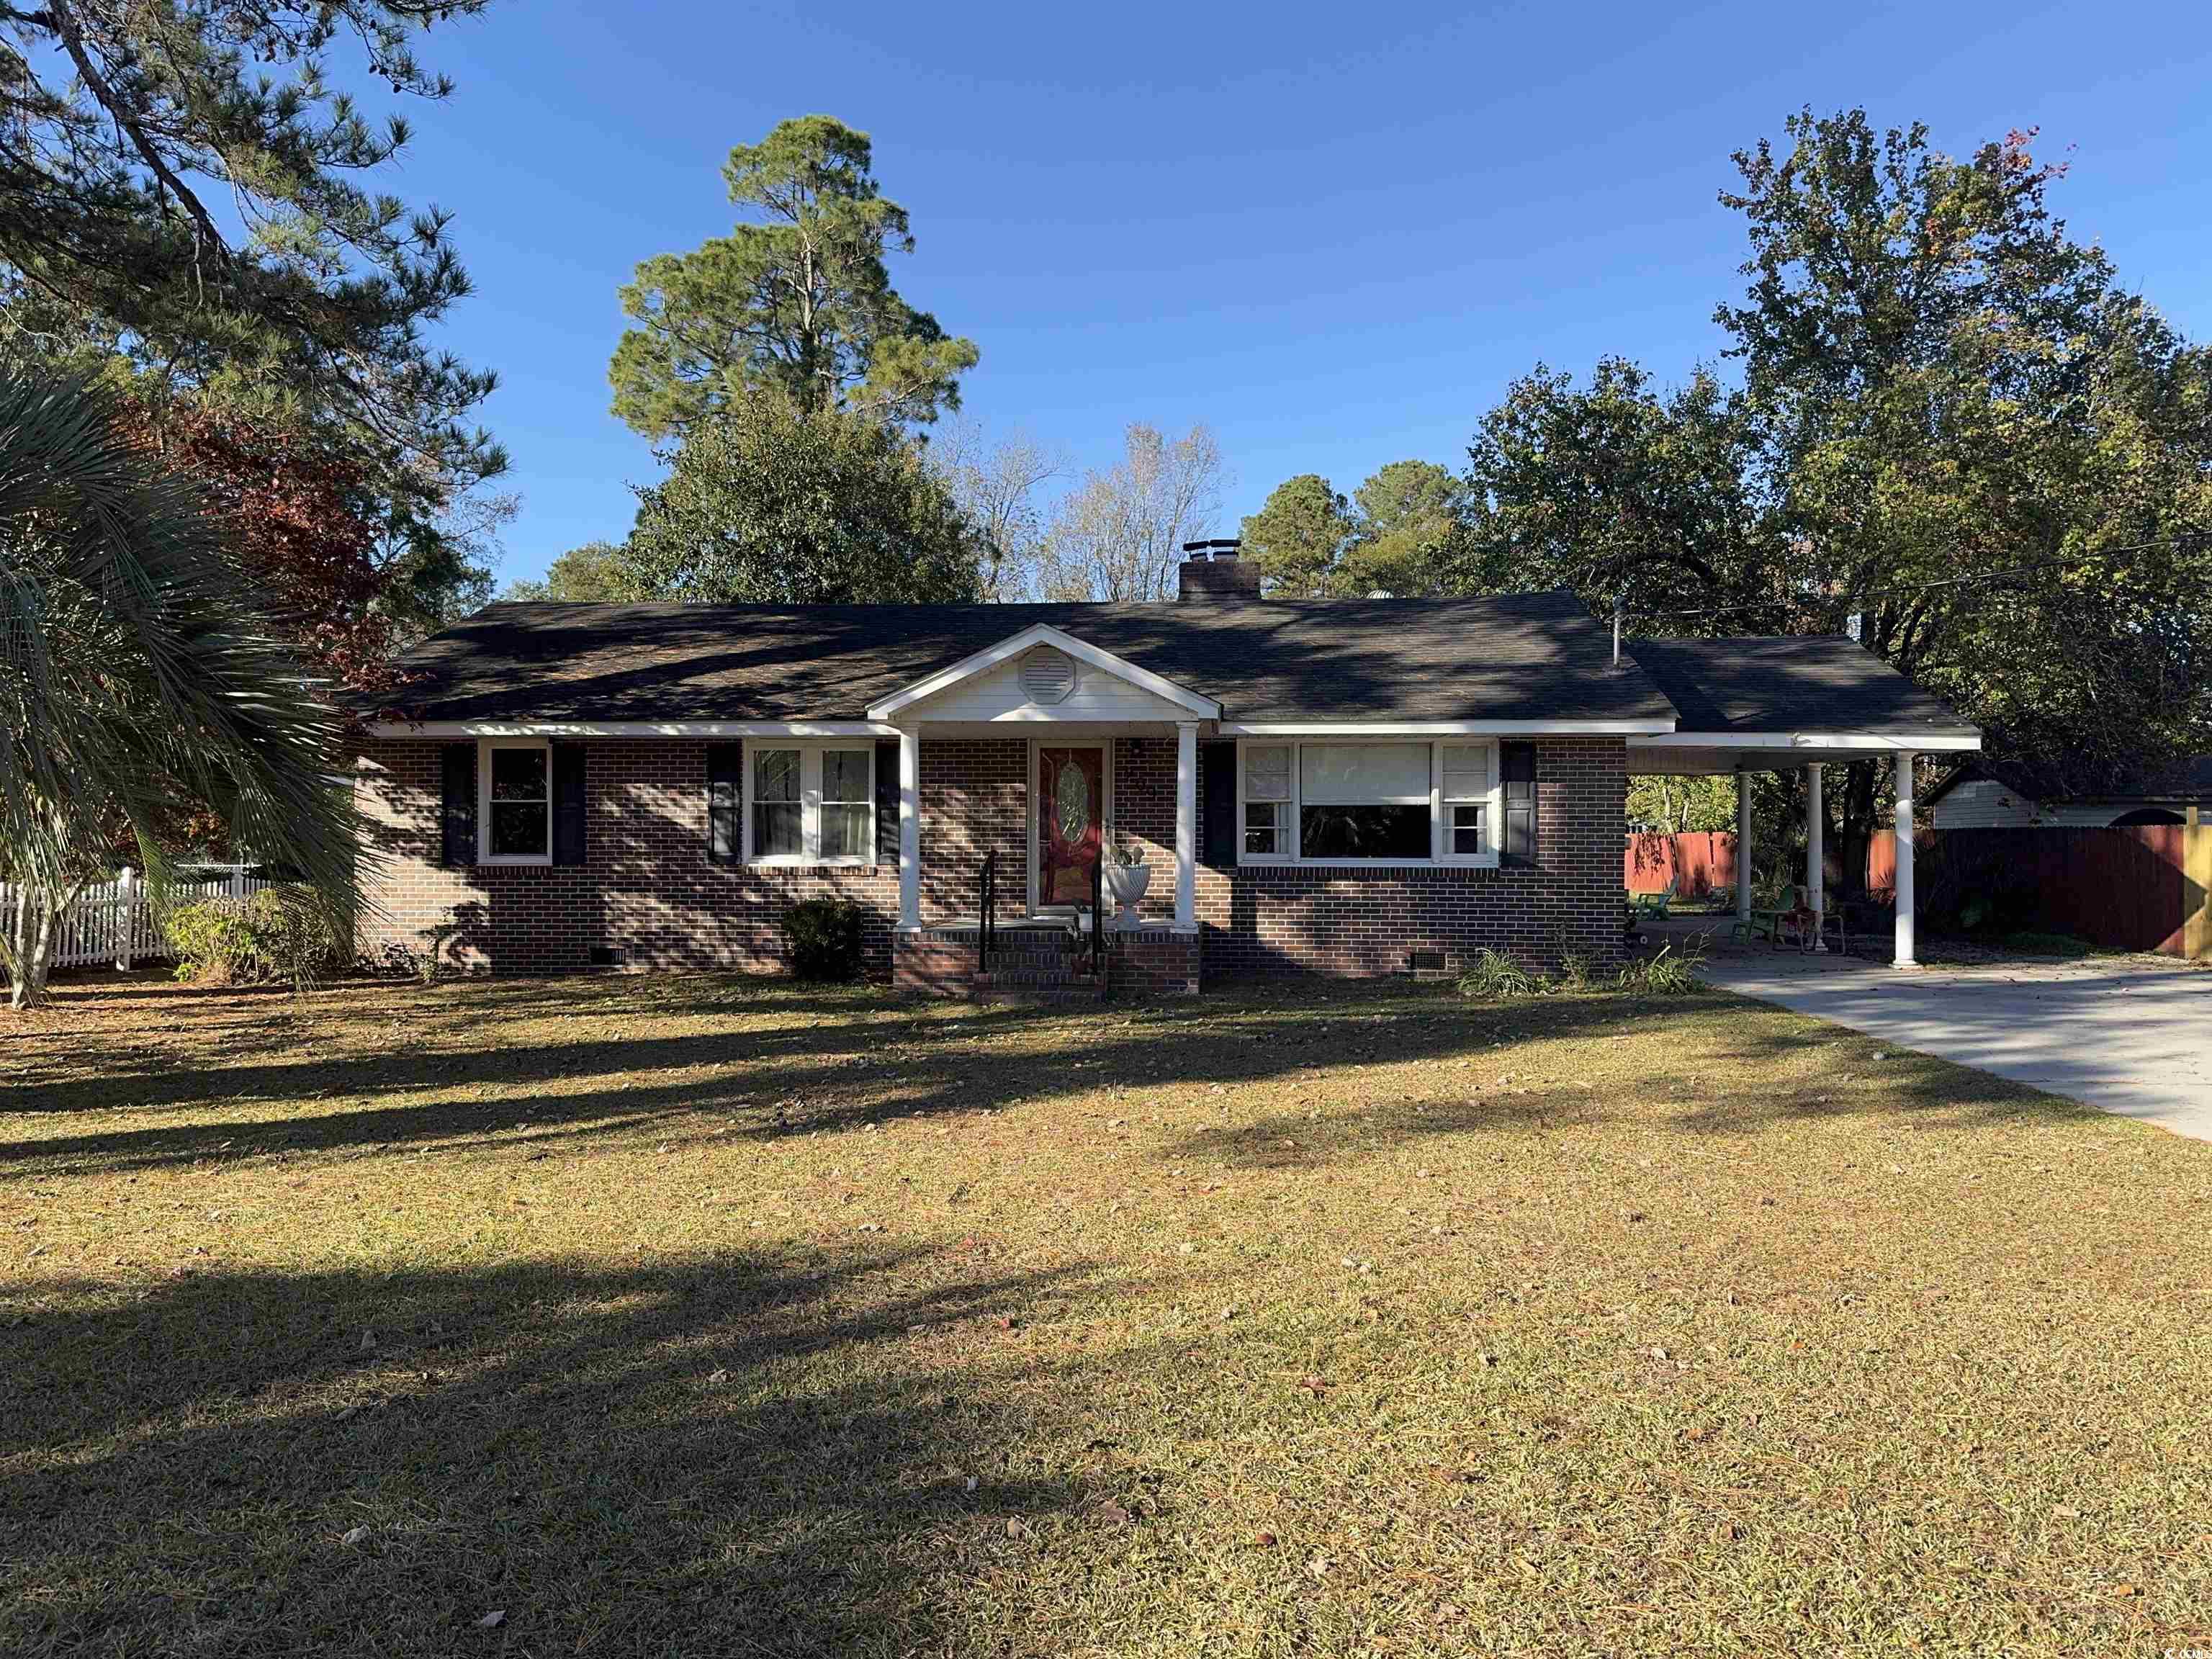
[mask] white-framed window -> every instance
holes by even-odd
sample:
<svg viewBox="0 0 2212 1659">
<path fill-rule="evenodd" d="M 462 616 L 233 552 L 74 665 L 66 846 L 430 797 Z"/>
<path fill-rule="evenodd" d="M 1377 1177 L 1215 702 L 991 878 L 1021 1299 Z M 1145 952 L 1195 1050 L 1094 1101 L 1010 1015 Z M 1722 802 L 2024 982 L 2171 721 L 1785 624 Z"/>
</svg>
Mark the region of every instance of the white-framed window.
<svg viewBox="0 0 2212 1659">
<path fill-rule="evenodd" d="M 1252 743 L 1240 745 L 1240 856 L 1251 861 L 1287 860 L 1293 856 L 1292 817 L 1295 809 L 1291 775 L 1296 746 L 1291 744 Z"/>
<path fill-rule="evenodd" d="M 1498 787 L 1496 745 L 1488 743 L 1455 744 L 1447 742 L 1438 746 L 1438 859 L 1453 864 L 1496 862 L 1498 809 L 1492 798 Z"/>
<path fill-rule="evenodd" d="M 1355 868 L 1437 864 L 1488 866 L 1498 864 L 1502 813 L 1498 744 L 1490 739 L 1352 741 L 1336 738 L 1308 741 L 1241 740 L 1238 750 L 1239 861 Z"/>
<path fill-rule="evenodd" d="M 552 860 L 552 773 L 550 742 L 544 738 L 480 739 L 478 759 L 478 862 L 495 865 L 550 865 Z"/>
<path fill-rule="evenodd" d="M 745 862 L 766 865 L 869 866 L 877 861 L 873 743 L 794 742 L 772 738 L 747 742 L 745 748 Z"/>
</svg>

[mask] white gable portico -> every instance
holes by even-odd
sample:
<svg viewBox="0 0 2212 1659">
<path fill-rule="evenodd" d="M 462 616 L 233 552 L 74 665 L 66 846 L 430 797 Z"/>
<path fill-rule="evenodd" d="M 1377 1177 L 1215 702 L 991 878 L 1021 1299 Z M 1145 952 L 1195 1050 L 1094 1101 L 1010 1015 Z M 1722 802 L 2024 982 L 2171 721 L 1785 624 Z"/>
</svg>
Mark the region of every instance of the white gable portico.
<svg viewBox="0 0 2212 1659">
<path fill-rule="evenodd" d="M 1219 721 L 1220 703 L 1051 624 L 1038 623 L 919 680 L 868 707 L 867 718 L 895 726 L 900 732 L 900 927 L 920 927 L 920 746 L 923 738 L 1006 737 L 1021 729 L 1031 736 L 1030 816 L 1036 820 L 1041 798 L 1035 784 L 1039 755 L 1097 744 L 1101 760 L 1094 775 L 1085 763 L 1071 782 L 1071 796 L 1088 785 L 1096 857 L 1109 855 L 1111 743 L 1118 736 L 1173 737 L 1176 741 L 1175 926 L 1179 932 L 1195 933 L 1197 739 L 1200 724 Z M 1032 821 L 1029 887 L 1032 904 L 1053 897 L 1039 889 L 1038 823 Z"/>
<path fill-rule="evenodd" d="M 1012 721 L 1146 723 L 1220 719 L 1218 702 L 1051 625 L 1039 623 L 948 666 L 870 706 L 870 720 L 903 725 L 918 719 L 934 724 Z"/>
</svg>

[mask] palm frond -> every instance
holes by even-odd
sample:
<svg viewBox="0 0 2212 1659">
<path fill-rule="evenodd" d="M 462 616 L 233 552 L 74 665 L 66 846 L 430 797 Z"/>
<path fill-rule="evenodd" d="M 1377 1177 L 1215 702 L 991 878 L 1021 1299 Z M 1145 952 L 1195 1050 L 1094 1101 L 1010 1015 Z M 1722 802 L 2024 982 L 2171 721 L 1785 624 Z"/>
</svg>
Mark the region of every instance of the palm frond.
<svg viewBox="0 0 2212 1659">
<path fill-rule="evenodd" d="M 343 769 L 343 720 L 324 685 L 302 668 L 197 487 L 118 434 L 112 395 L 60 374 L 0 366 L 0 854 L 17 877 L 51 889 L 100 862 L 125 825 L 157 890 L 166 883 L 169 848 L 161 829 L 182 799 L 227 811 L 257 856 L 289 865 L 325 902 L 349 920 L 356 902 L 360 838 L 349 792 L 332 782 Z"/>
</svg>

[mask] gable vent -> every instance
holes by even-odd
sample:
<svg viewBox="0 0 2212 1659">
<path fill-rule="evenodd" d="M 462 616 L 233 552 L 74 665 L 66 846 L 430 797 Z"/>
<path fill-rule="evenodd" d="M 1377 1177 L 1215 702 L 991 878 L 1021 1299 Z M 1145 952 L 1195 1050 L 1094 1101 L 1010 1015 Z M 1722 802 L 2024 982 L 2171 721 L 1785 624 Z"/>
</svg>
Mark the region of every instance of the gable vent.
<svg viewBox="0 0 2212 1659">
<path fill-rule="evenodd" d="M 1077 679 L 1075 663 L 1066 653 L 1049 647 L 1042 647 L 1024 656 L 1019 671 L 1019 681 L 1024 695 L 1032 703 L 1057 705 L 1072 694 Z"/>
</svg>

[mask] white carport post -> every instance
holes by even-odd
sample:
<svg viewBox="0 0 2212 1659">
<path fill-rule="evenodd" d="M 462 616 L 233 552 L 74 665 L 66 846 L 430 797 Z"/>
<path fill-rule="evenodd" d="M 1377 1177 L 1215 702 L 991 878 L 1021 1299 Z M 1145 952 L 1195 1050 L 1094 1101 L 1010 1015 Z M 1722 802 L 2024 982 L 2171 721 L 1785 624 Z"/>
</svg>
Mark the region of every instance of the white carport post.
<svg viewBox="0 0 2212 1659">
<path fill-rule="evenodd" d="M 1915 755 L 1904 750 L 1896 756 L 1894 829 L 1895 849 L 1894 898 L 1895 929 L 1894 967 L 1905 969 L 1914 967 L 1913 812 L 1913 782 Z"/>
<path fill-rule="evenodd" d="M 1175 927 L 1182 933 L 1194 931 L 1194 869 L 1196 846 L 1197 729 L 1195 722 L 1177 722 L 1177 785 L 1176 817 L 1176 872 Z"/>
<path fill-rule="evenodd" d="M 1814 763 L 1807 765 L 1807 820 L 1808 836 L 1807 902 L 1814 917 L 1814 951 L 1826 952 L 1823 932 L 1824 913 L 1824 836 L 1823 770 L 1821 763 Z"/>
<path fill-rule="evenodd" d="M 918 805 L 919 732 L 910 726 L 899 732 L 899 896 L 901 928 L 919 928 L 919 821 Z"/>
<path fill-rule="evenodd" d="M 1737 787 L 1736 907 L 1737 921 L 1743 930 L 1742 937 L 1748 943 L 1752 908 L 1753 878 L 1751 774 L 1740 769 L 1735 775 Z"/>
</svg>

